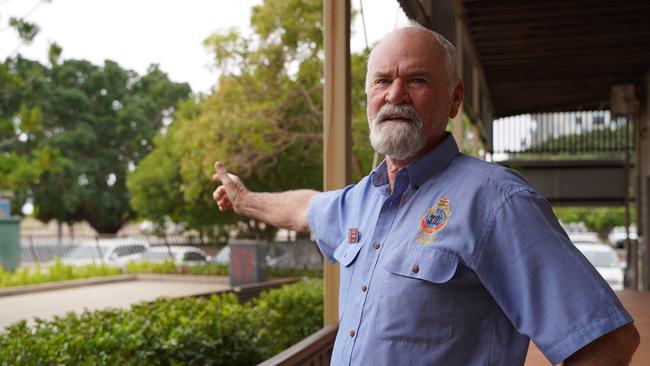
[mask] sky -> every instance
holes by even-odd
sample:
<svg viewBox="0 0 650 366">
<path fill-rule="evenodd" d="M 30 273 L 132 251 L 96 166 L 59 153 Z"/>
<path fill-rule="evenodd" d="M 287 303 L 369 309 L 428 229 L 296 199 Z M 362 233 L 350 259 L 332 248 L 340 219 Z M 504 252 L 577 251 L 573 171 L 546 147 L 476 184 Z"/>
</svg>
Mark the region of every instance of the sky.
<svg viewBox="0 0 650 366">
<path fill-rule="evenodd" d="M 260 4 L 262 0 L 156 0 L 53 0 L 43 3 L 39 0 L 0 0 L 0 61 L 19 52 L 26 58 L 47 62 L 47 51 L 50 43 L 56 42 L 63 48 L 62 59 L 85 59 L 101 66 L 106 58 L 116 61 L 123 67 L 144 74 L 150 64 L 155 63 L 175 82 L 189 82 L 194 92 L 208 92 L 217 81 L 217 71 L 210 69 L 211 57 L 201 42 L 211 34 L 233 27 L 244 33 L 250 33 L 249 20 L 251 7 Z M 407 19 L 396 0 L 364 0 L 363 4 L 368 41 L 371 45 L 395 27 L 407 23 Z M 6 29 L 10 17 L 28 15 L 27 20 L 38 24 L 42 30 L 31 45 L 22 45 L 13 29 Z M 351 51 L 361 51 L 365 46 L 361 16 L 358 16 L 352 27 Z M 351 0 L 352 8 L 359 10 L 361 0 Z"/>
</svg>

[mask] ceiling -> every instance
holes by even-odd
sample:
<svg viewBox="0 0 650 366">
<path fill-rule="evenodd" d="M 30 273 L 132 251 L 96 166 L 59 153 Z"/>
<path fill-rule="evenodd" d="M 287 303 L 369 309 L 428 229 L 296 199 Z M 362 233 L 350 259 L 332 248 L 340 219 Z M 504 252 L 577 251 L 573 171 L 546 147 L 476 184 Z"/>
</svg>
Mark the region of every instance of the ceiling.
<svg viewBox="0 0 650 366">
<path fill-rule="evenodd" d="M 494 118 L 523 113 L 608 108 L 611 86 L 620 83 L 634 83 L 639 90 L 644 76 L 650 69 L 650 0 L 556 0 L 534 1 L 510 0 L 454 0 L 455 10 L 465 22 L 474 53 L 483 69 L 494 112 Z M 422 20 L 422 15 L 414 14 L 414 9 L 435 8 L 437 0 L 399 0 L 408 17 Z M 436 14 L 429 14 L 430 19 Z"/>
</svg>

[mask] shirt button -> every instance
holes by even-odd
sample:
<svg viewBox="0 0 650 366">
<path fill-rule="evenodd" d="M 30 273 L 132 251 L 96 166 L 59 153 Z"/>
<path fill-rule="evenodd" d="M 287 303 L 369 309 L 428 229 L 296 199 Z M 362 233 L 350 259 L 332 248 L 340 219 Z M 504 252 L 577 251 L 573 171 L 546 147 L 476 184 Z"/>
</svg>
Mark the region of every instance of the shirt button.
<svg viewBox="0 0 650 366">
<path fill-rule="evenodd" d="M 413 188 L 416 192 L 419 188 L 419 186 L 418 185 L 414 185 Z"/>
<path fill-rule="evenodd" d="M 356 333 L 355 332 L 354 330 L 350 330 L 349 335 L 350 337 L 354 337 Z"/>
<path fill-rule="evenodd" d="M 419 267 L 416 263 L 416 265 L 413 265 L 412 269 L 411 269 L 413 273 L 418 273 L 419 271 Z"/>
<path fill-rule="evenodd" d="M 375 242 L 374 245 L 374 249 L 378 250 L 380 247 L 381 246 L 379 242 Z"/>
<path fill-rule="evenodd" d="M 362 286 L 361 290 L 363 291 L 361 292 L 366 292 L 368 288 L 367 287 L 365 284 L 364 286 Z"/>
</svg>

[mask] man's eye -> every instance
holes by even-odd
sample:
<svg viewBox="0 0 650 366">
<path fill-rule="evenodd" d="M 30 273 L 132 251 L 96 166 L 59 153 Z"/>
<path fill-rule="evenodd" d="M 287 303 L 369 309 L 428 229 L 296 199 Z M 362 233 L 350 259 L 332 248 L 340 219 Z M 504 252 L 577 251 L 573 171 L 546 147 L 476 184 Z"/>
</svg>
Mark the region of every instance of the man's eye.
<svg viewBox="0 0 650 366">
<path fill-rule="evenodd" d="M 421 78 L 415 78 L 411 80 L 414 83 L 419 84 L 423 84 L 428 82 L 425 79 Z"/>
<path fill-rule="evenodd" d="M 375 84 L 386 84 L 390 83 L 390 80 L 386 79 L 377 79 L 375 82 Z"/>
</svg>

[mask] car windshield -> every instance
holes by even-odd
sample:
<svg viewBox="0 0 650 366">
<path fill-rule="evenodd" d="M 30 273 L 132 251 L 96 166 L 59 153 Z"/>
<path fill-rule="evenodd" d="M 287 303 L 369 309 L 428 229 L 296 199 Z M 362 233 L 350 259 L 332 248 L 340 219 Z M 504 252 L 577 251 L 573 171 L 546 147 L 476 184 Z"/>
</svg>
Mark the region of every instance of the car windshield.
<svg viewBox="0 0 650 366">
<path fill-rule="evenodd" d="M 583 253 L 592 264 L 596 267 L 618 267 L 617 261 L 613 253 L 609 252 L 587 251 Z"/>
<path fill-rule="evenodd" d="M 102 246 L 81 246 L 76 248 L 66 255 L 65 258 L 76 259 L 101 259 L 107 251 L 107 248 Z"/>
</svg>

